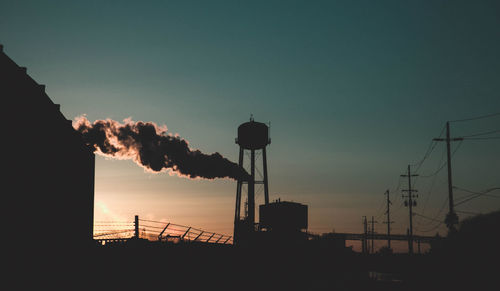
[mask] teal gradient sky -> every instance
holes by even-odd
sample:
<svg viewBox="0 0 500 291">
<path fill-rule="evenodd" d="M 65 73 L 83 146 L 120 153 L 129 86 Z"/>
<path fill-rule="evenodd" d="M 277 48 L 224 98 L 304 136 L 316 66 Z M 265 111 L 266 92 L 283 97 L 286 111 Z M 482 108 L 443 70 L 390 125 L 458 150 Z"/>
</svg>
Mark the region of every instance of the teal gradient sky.
<svg viewBox="0 0 500 291">
<path fill-rule="evenodd" d="M 272 143 L 268 149 L 271 197 L 303 202 L 309 205 L 310 230 L 314 232 L 340 231 L 362 232 L 361 217 L 365 215 L 383 221 L 383 195 L 386 189 L 407 188 L 398 175 L 422 158 L 432 138 L 438 136 L 446 121 L 500 112 L 500 2 L 495 1 L 72 1 L 0 1 L 0 40 L 6 53 L 40 83 L 46 84 L 48 94 L 69 120 L 84 113 L 91 120 L 108 118 L 153 121 L 188 140 L 191 146 L 207 153 L 219 152 L 233 161 L 237 160 L 238 149 L 234 142 L 237 126 L 253 115 L 257 121 L 270 122 Z M 96 220 L 132 220 L 134 214 L 151 219 L 170 221 L 230 234 L 232 230 L 236 183 L 230 180 L 195 181 L 162 174 L 151 174 L 129 161 L 115 161 L 98 157 L 96 173 Z M 464 142 L 453 158 L 454 182 L 456 186 L 476 191 L 500 186 L 500 139 Z M 442 220 L 446 211 L 439 212 L 447 195 L 445 170 L 433 178 L 420 178 L 415 182 L 419 192 L 417 212 Z M 452 136 L 458 136 L 500 129 L 500 116 L 469 122 L 452 123 Z M 405 233 L 408 217 L 399 192 L 392 192 L 394 232 Z M 500 208 L 500 198 L 484 197 L 463 205 L 460 210 L 472 212 L 488 212 Z M 423 175 L 433 173 L 441 161 L 444 144 L 439 144 L 418 172 Z M 417 217 L 416 232 L 432 229 L 436 222 Z M 421 234 L 445 233 L 443 226 Z M 376 231 L 385 232 L 385 225 L 379 222 Z M 457 190 L 456 197 L 469 194 Z"/>
</svg>

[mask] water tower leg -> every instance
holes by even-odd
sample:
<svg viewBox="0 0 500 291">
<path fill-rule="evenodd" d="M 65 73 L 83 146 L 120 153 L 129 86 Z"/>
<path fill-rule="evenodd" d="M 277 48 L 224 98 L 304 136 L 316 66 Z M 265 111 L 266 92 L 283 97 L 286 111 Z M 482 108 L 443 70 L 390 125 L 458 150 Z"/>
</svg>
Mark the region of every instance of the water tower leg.
<svg viewBox="0 0 500 291">
<path fill-rule="evenodd" d="M 235 224 L 239 222 L 240 218 L 241 202 L 241 196 L 243 180 L 238 179 L 237 184 L 236 198 L 235 215 Z M 243 167 L 243 162 L 244 150 L 241 146 L 240 148 L 239 157 L 239 165 L 242 169 Z"/>
<path fill-rule="evenodd" d="M 262 149 L 263 159 L 263 166 L 264 184 L 265 203 L 266 204 L 270 203 L 269 202 L 269 194 L 268 181 L 267 162 L 266 148 L 265 147 Z"/>
<path fill-rule="evenodd" d="M 255 224 L 255 170 L 255 150 L 251 149 L 251 177 L 249 182 L 248 180 L 248 222 L 250 225 L 252 231 Z"/>
</svg>

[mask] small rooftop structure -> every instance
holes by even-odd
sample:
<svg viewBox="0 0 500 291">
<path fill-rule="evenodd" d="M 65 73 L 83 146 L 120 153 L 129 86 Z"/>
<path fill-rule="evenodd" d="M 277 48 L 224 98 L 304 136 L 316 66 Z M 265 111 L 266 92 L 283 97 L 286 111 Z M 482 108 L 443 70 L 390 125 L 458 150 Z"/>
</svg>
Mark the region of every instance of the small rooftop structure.
<svg viewBox="0 0 500 291">
<path fill-rule="evenodd" d="M 273 231 L 298 231 L 307 229 L 308 225 L 308 206 L 300 203 L 278 200 L 264 205 L 260 205 L 259 210 L 259 226 L 261 229 L 265 229 Z"/>
</svg>

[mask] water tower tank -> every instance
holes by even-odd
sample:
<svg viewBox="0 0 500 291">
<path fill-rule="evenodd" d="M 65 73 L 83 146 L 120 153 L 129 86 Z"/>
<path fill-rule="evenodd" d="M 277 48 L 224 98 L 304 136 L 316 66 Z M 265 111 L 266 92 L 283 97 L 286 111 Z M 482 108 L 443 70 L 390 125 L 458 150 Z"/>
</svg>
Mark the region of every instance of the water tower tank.
<svg viewBox="0 0 500 291">
<path fill-rule="evenodd" d="M 262 149 L 266 147 L 270 143 L 269 132 L 269 128 L 266 124 L 259 122 L 255 122 L 252 118 L 250 121 L 242 124 L 238 127 L 238 136 L 235 142 L 240 145 L 242 148 L 250 150 Z"/>
</svg>

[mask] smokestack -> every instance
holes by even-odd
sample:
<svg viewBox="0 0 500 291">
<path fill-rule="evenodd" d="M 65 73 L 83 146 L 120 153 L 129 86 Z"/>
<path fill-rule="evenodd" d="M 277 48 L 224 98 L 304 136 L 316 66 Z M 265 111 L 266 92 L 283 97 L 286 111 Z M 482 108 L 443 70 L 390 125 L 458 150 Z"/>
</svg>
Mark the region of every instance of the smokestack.
<svg viewBox="0 0 500 291">
<path fill-rule="evenodd" d="M 81 133 L 85 143 L 94 149 L 98 154 L 119 159 L 131 159 L 136 163 L 146 169 L 154 172 L 169 171 L 185 177 L 210 179 L 219 178 L 231 178 L 237 180 L 248 180 L 249 175 L 243 168 L 223 157 L 218 153 L 207 155 L 198 150 L 190 149 L 186 140 L 179 137 L 168 134 L 165 126 L 161 127 L 152 122 L 134 121 L 127 119 L 122 123 L 109 119 L 103 120 L 97 120 L 91 123 L 83 116 L 75 119 L 73 126 L 77 131 Z"/>
</svg>

